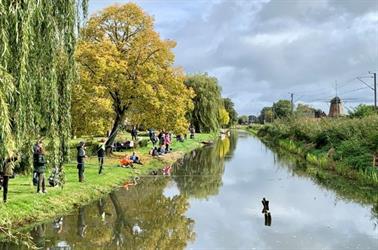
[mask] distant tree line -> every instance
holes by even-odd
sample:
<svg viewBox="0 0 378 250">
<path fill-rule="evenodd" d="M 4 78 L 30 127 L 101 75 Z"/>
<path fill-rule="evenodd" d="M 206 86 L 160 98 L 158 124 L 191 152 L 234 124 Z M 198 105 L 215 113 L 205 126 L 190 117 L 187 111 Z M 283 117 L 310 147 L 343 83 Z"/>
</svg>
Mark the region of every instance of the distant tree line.
<svg viewBox="0 0 378 250">
<path fill-rule="evenodd" d="M 298 117 L 319 118 L 327 116 L 325 112 L 320 109 L 316 109 L 306 104 L 299 104 L 292 109 L 290 100 L 279 100 L 271 106 L 263 107 L 258 117 L 252 115 L 248 116 L 243 115 L 238 118 L 238 124 L 263 123 L 270 123 L 277 119 L 283 119 L 291 117 Z M 360 118 L 375 114 L 377 113 L 373 105 L 369 105 L 361 104 L 348 112 L 348 116 L 352 118 Z"/>
</svg>

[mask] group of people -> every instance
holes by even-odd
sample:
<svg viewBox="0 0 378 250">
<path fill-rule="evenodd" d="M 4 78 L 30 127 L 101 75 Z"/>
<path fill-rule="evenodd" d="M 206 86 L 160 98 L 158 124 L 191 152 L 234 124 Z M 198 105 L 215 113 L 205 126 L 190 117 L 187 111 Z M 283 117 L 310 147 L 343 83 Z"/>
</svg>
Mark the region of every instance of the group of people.
<svg viewBox="0 0 378 250">
<path fill-rule="evenodd" d="M 46 179 L 45 175 L 46 169 L 46 162 L 45 151 L 42 139 L 40 139 L 33 145 L 33 183 L 37 188 L 37 193 L 43 194 L 47 192 L 46 187 Z M 153 147 L 150 152 L 151 156 L 157 156 L 168 153 L 172 150 L 170 147 L 172 140 L 172 136 L 169 132 L 161 131 L 157 136 L 153 129 L 148 130 L 149 137 L 153 145 Z M 0 163 L 0 189 L 3 188 L 3 201 L 7 202 L 8 187 L 9 179 L 14 177 L 14 164 L 19 157 L 12 155 Z M 84 182 L 85 160 L 87 158 L 85 142 L 81 141 L 77 147 L 77 160 L 78 178 L 79 182 Z M 106 146 L 105 140 L 101 140 L 97 148 L 97 152 L 99 167 L 98 173 L 102 174 L 104 170 L 104 162 L 106 150 Z M 138 164 L 142 164 L 140 159 L 135 152 L 129 157 L 125 156 L 120 162 L 123 167 L 128 166 L 132 167 L 134 163 Z M 132 140 L 137 140 L 138 132 L 135 126 L 134 126 L 131 131 Z M 194 128 L 189 129 L 191 139 L 194 137 Z M 184 141 L 183 136 L 177 136 L 177 141 Z M 56 169 L 55 174 L 58 172 Z"/>
<path fill-rule="evenodd" d="M 155 156 L 157 156 L 168 153 L 172 150 L 170 147 L 171 141 L 172 143 L 171 137 L 173 136 L 169 133 L 164 131 L 161 131 L 157 136 L 154 131 L 150 129 L 149 132 L 149 137 L 153 145 L 153 147 L 150 151 L 150 155 Z M 158 146 L 156 145 L 158 142 Z"/>
<path fill-rule="evenodd" d="M 129 158 L 127 155 L 120 160 L 120 166 L 123 167 L 133 167 L 133 164 L 138 164 L 143 165 L 143 164 L 140 159 L 138 155 L 134 152 L 133 153 Z"/>
</svg>

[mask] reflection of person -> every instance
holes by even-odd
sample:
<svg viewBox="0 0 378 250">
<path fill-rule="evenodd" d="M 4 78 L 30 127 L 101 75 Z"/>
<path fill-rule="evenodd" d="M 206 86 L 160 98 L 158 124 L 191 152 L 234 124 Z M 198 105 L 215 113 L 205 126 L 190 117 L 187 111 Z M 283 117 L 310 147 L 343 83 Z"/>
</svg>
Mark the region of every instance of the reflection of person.
<svg viewBox="0 0 378 250">
<path fill-rule="evenodd" d="M 60 217 L 58 218 L 53 221 L 53 227 L 56 231 L 56 233 L 60 234 L 62 232 L 63 228 L 63 217 Z"/>
<path fill-rule="evenodd" d="M 105 209 L 105 201 L 104 203 L 103 199 L 99 199 L 97 204 L 98 206 L 99 214 L 101 218 L 102 221 L 105 221 L 105 214 L 106 216 Z"/>
<path fill-rule="evenodd" d="M 264 214 L 265 226 L 271 226 L 271 219 L 272 221 L 271 214 L 270 213 L 266 213 Z"/>
<path fill-rule="evenodd" d="M 86 226 L 85 221 L 85 212 L 83 207 L 81 207 L 79 208 L 78 219 L 77 227 L 78 233 L 77 231 L 78 236 L 82 237 L 83 239 L 85 236 L 87 224 Z"/>
<path fill-rule="evenodd" d="M 45 246 L 45 233 L 46 229 L 45 224 L 41 224 L 34 226 L 31 232 L 31 237 L 32 235 L 33 240 L 38 248 L 44 248 Z"/>
</svg>

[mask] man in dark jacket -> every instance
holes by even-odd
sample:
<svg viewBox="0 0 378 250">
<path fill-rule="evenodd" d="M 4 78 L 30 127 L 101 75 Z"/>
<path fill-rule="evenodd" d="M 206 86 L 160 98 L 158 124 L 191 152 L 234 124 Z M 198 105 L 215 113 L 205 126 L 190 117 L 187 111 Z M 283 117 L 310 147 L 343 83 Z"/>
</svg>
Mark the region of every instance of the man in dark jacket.
<svg viewBox="0 0 378 250">
<path fill-rule="evenodd" d="M 79 180 L 79 182 L 83 182 L 84 180 L 84 160 L 86 157 L 85 148 L 85 144 L 82 140 L 77 147 L 77 161 L 78 165 L 77 165 Z"/>
<path fill-rule="evenodd" d="M 46 163 L 42 141 L 38 141 L 33 150 L 33 158 L 34 172 L 37 174 L 38 178 L 37 193 L 46 193 L 45 180 Z"/>
<path fill-rule="evenodd" d="M 137 140 L 137 135 L 138 133 L 136 127 L 134 126 L 131 131 L 132 140 L 138 141 Z"/>
<path fill-rule="evenodd" d="M 100 166 L 99 167 L 99 174 L 101 174 L 103 169 L 104 160 L 105 156 L 105 150 L 106 148 L 105 141 L 106 140 L 102 139 L 99 144 L 97 150 L 98 161 Z"/>
</svg>

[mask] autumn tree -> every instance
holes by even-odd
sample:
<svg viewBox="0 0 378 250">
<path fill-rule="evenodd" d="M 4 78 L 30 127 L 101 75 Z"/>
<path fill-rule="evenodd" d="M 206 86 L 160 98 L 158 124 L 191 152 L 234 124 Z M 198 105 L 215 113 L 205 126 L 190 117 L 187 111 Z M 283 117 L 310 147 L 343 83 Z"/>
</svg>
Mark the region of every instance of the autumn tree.
<svg viewBox="0 0 378 250">
<path fill-rule="evenodd" d="M 226 109 L 222 106 L 219 109 L 219 124 L 222 126 L 227 126 L 229 123 L 230 119 L 229 114 Z"/>
<path fill-rule="evenodd" d="M 162 40 L 154 30 L 153 19 L 134 3 L 111 6 L 92 16 L 81 32 L 81 36 L 76 57 L 80 65 L 81 80 L 77 85 L 85 85 L 81 88 L 88 91 L 99 99 L 100 105 L 90 107 L 102 109 L 103 113 L 95 112 L 87 119 L 107 119 L 99 123 L 107 127 L 109 114 L 113 114 L 111 134 L 107 142 L 107 146 L 113 142 L 121 125 L 127 120 L 147 126 L 158 126 L 162 129 L 173 130 L 181 130 L 189 125 L 184 116 L 192 106 L 190 100 L 192 93 L 183 83 L 183 73 L 179 70 L 173 68 L 174 56 L 172 50 L 175 46 L 175 42 L 168 40 Z M 74 105 L 81 106 L 92 105 L 80 97 L 75 99 Z M 80 113 L 74 113 L 75 120 L 81 118 Z M 112 110 L 110 110 L 106 99 L 111 101 Z M 74 129 L 78 130 L 75 122 Z"/>
<path fill-rule="evenodd" d="M 197 74 L 188 76 L 185 82 L 186 85 L 194 90 L 195 96 L 193 99 L 194 107 L 193 111 L 188 114 L 189 119 L 191 123 L 195 128 L 196 131 L 201 132 L 210 132 L 218 130 L 220 126 L 219 119 L 219 109 L 222 108 L 221 93 L 221 89 L 216 78 L 214 77 L 210 77 L 205 73 L 203 74 Z"/>
</svg>

